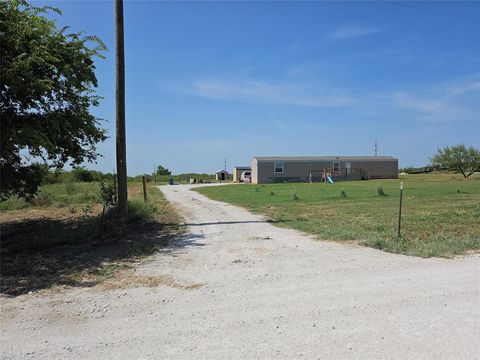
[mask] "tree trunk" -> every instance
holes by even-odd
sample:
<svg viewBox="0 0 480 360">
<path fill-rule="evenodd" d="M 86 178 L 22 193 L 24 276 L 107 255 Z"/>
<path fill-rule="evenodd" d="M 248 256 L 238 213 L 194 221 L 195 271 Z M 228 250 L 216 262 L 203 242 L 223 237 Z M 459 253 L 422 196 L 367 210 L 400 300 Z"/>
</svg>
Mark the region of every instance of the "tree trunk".
<svg viewBox="0 0 480 360">
<path fill-rule="evenodd" d="M 118 192 L 118 208 L 121 216 L 126 216 L 128 211 L 127 202 L 128 193 L 127 186 L 126 146 L 125 129 L 125 74 L 124 51 L 124 35 L 123 12 L 123 0 L 115 0 L 116 43 L 116 152 L 117 170 Z"/>
</svg>

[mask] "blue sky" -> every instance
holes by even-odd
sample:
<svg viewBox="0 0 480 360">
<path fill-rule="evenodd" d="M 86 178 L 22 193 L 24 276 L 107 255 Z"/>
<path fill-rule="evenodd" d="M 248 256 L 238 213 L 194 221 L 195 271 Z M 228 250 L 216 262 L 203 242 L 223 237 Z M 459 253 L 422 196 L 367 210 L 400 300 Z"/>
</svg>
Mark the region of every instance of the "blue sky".
<svg viewBox="0 0 480 360">
<path fill-rule="evenodd" d="M 399 157 L 400 166 L 424 166 L 437 147 L 462 143 L 479 147 L 480 140 L 480 2 L 249 2 L 186 2 L 126 1 L 125 9 L 127 158 L 129 175 L 152 172 L 154 164 L 162 164 L 175 172 L 213 172 L 223 167 L 226 158 L 228 167 L 248 164 L 254 155 L 372 155 L 374 140 L 378 141 L 379 154 Z M 58 1 L 49 3 L 64 10 L 58 22 L 100 37 L 108 47 L 107 60 L 97 60 L 98 93 L 105 98 L 94 113 L 104 119 L 111 138 L 98 147 L 104 157 L 88 167 L 111 172 L 115 167 L 115 91 L 115 62 L 113 1 Z"/>
</svg>

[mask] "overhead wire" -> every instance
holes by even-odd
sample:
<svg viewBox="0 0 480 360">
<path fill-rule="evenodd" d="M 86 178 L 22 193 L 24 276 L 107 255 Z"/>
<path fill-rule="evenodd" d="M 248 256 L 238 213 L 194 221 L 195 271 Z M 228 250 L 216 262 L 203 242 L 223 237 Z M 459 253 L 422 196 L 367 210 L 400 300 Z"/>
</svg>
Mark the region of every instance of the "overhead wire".
<svg viewBox="0 0 480 360">
<path fill-rule="evenodd" d="M 463 15 L 441 10 L 428 8 L 423 7 L 414 5 L 410 3 L 393 1 L 379 0 L 378 1 L 376 1 L 380 3 L 394 5 L 408 8 L 412 8 L 418 10 L 435 13 L 450 16 L 461 18 L 468 20 L 479 21 L 480 19 L 480 15 L 479 18 L 475 18 L 470 16 Z M 480 14 L 480 9 L 479 12 Z"/>
</svg>

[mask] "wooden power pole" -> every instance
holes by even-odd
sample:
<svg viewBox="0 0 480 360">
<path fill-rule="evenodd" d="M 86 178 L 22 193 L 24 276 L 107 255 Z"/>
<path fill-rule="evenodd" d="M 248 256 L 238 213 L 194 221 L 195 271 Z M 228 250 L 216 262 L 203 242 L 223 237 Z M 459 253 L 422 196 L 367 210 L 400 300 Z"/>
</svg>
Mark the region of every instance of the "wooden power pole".
<svg viewBox="0 0 480 360">
<path fill-rule="evenodd" d="M 116 45 L 116 152 L 117 170 L 118 192 L 118 208 L 121 216 L 127 215 L 128 210 L 127 197 L 128 199 L 127 180 L 126 151 L 125 118 L 125 73 L 124 50 L 124 32 L 123 9 L 123 0 L 115 0 Z"/>
</svg>

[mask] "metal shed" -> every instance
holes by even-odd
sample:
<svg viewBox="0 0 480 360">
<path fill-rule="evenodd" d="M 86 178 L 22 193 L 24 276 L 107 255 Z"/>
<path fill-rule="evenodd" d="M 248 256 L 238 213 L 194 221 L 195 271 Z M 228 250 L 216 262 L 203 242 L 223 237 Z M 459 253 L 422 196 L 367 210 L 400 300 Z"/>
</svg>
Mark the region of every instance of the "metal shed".
<svg viewBox="0 0 480 360">
<path fill-rule="evenodd" d="M 224 181 L 229 179 L 229 175 L 227 171 L 225 170 L 220 170 L 215 173 L 216 179 L 218 181 Z"/>
</svg>

